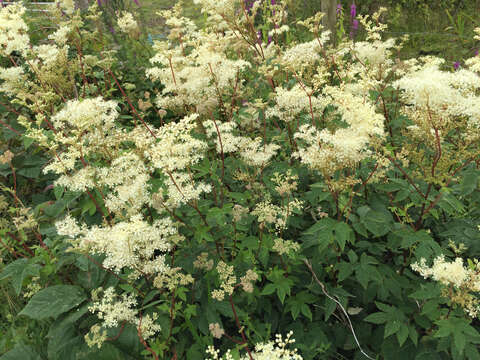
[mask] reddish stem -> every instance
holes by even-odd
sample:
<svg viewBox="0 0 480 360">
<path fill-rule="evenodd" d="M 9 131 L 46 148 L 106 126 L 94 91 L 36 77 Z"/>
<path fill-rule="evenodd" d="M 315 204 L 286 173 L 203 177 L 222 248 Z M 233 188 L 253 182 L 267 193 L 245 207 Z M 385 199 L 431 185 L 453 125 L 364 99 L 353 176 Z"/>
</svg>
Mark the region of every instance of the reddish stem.
<svg viewBox="0 0 480 360">
<path fill-rule="evenodd" d="M 141 331 L 142 315 L 141 311 L 139 314 L 140 319 L 139 324 L 137 330 L 138 336 L 140 340 L 140 341 L 145 348 L 145 349 L 151 353 L 155 360 L 159 360 L 158 356 L 153 349 L 150 348 L 147 343 L 143 338 Z"/>
</svg>

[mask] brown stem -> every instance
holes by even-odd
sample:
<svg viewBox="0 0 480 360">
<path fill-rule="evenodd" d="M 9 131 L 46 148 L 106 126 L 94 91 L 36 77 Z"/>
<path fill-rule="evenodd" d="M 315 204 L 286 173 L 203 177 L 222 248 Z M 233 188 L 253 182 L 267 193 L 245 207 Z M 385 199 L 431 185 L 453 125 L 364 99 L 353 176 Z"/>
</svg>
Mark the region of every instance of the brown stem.
<svg viewBox="0 0 480 360">
<path fill-rule="evenodd" d="M 140 341 L 145 348 L 145 349 L 151 353 L 155 360 L 159 360 L 158 356 L 153 349 L 150 348 L 147 343 L 144 339 L 141 332 L 142 314 L 140 311 L 139 315 L 140 319 L 139 324 L 137 329 L 137 333 L 140 340 Z"/>
<path fill-rule="evenodd" d="M 0 124 L 1 124 L 19 136 L 21 136 L 21 133 L 14 129 L 6 123 L 1 120 L 0 119 Z"/>
<path fill-rule="evenodd" d="M 224 196 L 224 192 L 223 188 L 225 171 L 224 157 L 223 144 L 221 139 L 221 135 L 218 127 L 215 120 L 214 120 L 212 116 L 212 120 L 216 128 L 217 133 L 219 140 L 221 150 L 222 168 L 221 180 L 222 184 L 221 189 L 221 207 L 223 207 Z"/>
<path fill-rule="evenodd" d="M 417 187 L 413 181 L 409 176 L 403 169 L 400 165 L 398 165 L 394 159 L 391 156 L 387 155 L 386 157 L 390 160 L 397 169 L 403 174 L 406 179 L 414 188 L 421 197 L 425 199 L 425 193 L 424 195 L 418 187 Z"/>
<path fill-rule="evenodd" d="M 235 321 L 240 333 L 246 349 L 249 356 L 250 360 L 253 360 L 253 357 L 249 348 L 248 345 L 247 339 L 246 339 L 243 328 L 240 323 L 234 304 L 232 294 L 233 296 L 233 291 L 229 298 L 232 310 L 234 315 Z M 236 285 L 235 287 L 239 286 L 240 285 Z"/>
<path fill-rule="evenodd" d="M 107 338 L 106 341 L 114 341 L 118 339 L 121 335 L 123 332 L 126 322 L 127 321 L 123 321 L 123 322 L 120 329 L 118 334 L 115 336 L 111 338 Z"/>
<path fill-rule="evenodd" d="M 112 69 L 108 69 L 108 71 L 111 76 L 114 80 L 117 86 L 126 100 L 129 105 L 132 112 L 141 122 L 143 125 L 155 139 L 157 139 L 156 135 L 153 132 L 145 122 L 138 114 L 131 102 L 129 98 L 121 86 L 111 70 Z"/>
<path fill-rule="evenodd" d="M 9 232 L 7 232 L 7 236 L 8 235 L 13 239 L 19 243 L 24 249 L 26 251 L 33 257 L 35 256 L 34 252 L 23 242 L 18 238 L 11 233 Z"/>
</svg>

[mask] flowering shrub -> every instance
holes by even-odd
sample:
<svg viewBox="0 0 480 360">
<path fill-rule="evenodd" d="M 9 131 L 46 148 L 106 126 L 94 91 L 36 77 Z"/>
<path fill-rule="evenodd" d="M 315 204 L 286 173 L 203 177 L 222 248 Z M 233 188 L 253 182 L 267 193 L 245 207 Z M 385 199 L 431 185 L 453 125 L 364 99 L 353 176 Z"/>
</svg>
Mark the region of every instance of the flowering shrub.
<svg viewBox="0 0 480 360">
<path fill-rule="evenodd" d="M 384 38 L 380 11 L 370 16 L 355 15 L 366 34 L 364 39 L 341 38 L 335 46 L 321 24 L 322 14 L 289 25 L 284 2 L 246 2 L 242 0 L 196 0 L 206 18 L 203 29 L 183 16 L 180 4 L 159 13 L 171 29 L 166 40 L 147 45 L 133 13 L 119 12 L 116 28 L 132 51 L 117 58 L 118 48 L 103 27 L 97 2 L 82 13 L 65 0 L 53 7 L 45 40 L 34 44 L 21 4 L 0 9 L 0 96 L 2 135 L 0 174 L 8 179 L 1 188 L 2 289 L 18 303 L 2 310 L 3 351 L 11 358 L 86 359 L 114 358 L 195 359 L 258 359 L 403 358 L 478 359 L 478 262 L 460 257 L 466 249 L 473 260 L 480 255 L 478 167 L 480 163 L 480 57 L 469 58 L 454 74 L 440 57 L 399 60 L 404 39 Z M 268 28 L 270 42 L 258 38 L 258 25 Z M 295 38 L 296 27 L 308 31 L 310 38 L 304 41 Z"/>
</svg>

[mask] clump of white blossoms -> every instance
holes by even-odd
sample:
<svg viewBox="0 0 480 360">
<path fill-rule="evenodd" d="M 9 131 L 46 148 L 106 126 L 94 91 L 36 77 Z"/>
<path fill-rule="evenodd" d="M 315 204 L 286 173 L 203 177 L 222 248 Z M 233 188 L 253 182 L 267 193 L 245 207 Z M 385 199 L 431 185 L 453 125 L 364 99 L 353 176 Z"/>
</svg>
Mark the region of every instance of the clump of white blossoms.
<svg viewBox="0 0 480 360">
<path fill-rule="evenodd" d="M 135 308 L 137 305 L 137 301 L 134 295 L 125 293 L 120 296 L 116 293 L 114 287 L 110 287 L 104 291 L 100 288 L 93 291 L 92 296 L 94 303 L 88 308 L 90 312 L 95 313 L 102 322 L 93 326 L 89 334 L 85 336 L 86 341 L 89 346 L 97 345 L 100 348 L 105 340 L 107 340 L 106 333 L 103 329 L 113 328 L 125 323 L 130 323 L 140 328 L 139 332 L 144 340 L 153 336 L 161 329 L 160 325 L 155 323 L 158 317 L 156 313 L 149 315 L 139 315 L 139 311 Z M 103 292 L 100 299 L 97 297 Z"/>
<path fill-rule="evenodd" d="M 242 87 L 242 82 L 239 78 L 239 73 L 250 66 L 249 62 L 241 59 L 232 61 L 227 55 L 227 51 L 235 36 L 230 32 L 223 35 L 219 33 L 211 33 L 205 30 L 197 30 L 193 23 L 180 16 L 178 8 L 173 9 L 161 12 L 160 15 L 168 19 L 168 24 L 173 28 L 169 42 L 156 42 L 154 46 L 157 54 L 149 61 L 156 66 L 147 70 L 147 76 L 154 80 L 160 81 L 164 86 L 161 96 L 158 97 L 156 102 L 158 107 L 182 112 L 187 108 L 192 108 L 203 115 L 207 115 L 219 104 L 224 112 L 231 112 L 232 104 L 221 101 L 223 97 L 238 95 Z M 187 47 L 192 49 L 187 51 Z M 236 91 L 232 92 L 235 87 Z"/>
<path fill-rule="evenodd" d="M 264 144 L 262 138 L 258 137 L 253 139 L 243 136 L 235 134 L 237 128 L 237 124 L 231 121 L 222 123 L 217 123 L 212 120 L 206 120 L 203 124 L 206 130 L 208 136 L 215 139 L 217 153 L 223 152 L 224 154 L 231 153 L 237 153 L 246 164 L 259 169 L 264 168 L 275 155 L 280 148 L 280 146 L 274 143 Z"/>
<path fill-rule="evenodd" d="M 301 360 L 304 358 L 297 353 L 297 349 L 290 350 L 288 347 L 296 342 L 292 337 L 294 332 L 290 331 L 284 340 L 281 334 L 277 334 L 274 341 L 271 341 L 263 343 L 259 343 L 255 345 L 255 350 L 250 352 L 254 360 Z M 224 356 L 220 356 L 220 350 L 216 350 L 214 346 L 209 346 L 205 352 L 210 356 L 205 359 L 208 360 L 235 360 L 229 349 Z M 250 356 L 247 354 L 240 358 L 240 360 L 250 360 Z"/>
<path fill-rule="evenodd" d="M 123 221 L 111 226 L 93 226 L 89 228 L 84 225 L 80 226 L 69 216 L 56 223 L 58 234 L 70 237 L 74 248 L 79 251 L 87 251 L 94 254 L 105 254 L 103 266 L 118 272 L 125 268 L 132 269 L 131 278 L 135 278 L 143 274 L 157 274 L 167 271 L 168 267 L 164 260 L 164 253 L 169 251 L 173 244 L 177 243 L 181 237 L 175 224 L 168 218 L 159 219 L 150 224 L 143 220 L 140 215 L 135 215 L 128 221 Z"/>
<path fill-rule="evenodd" d="M 423 127 L 428 125 L 430 129 L 434 128 L 441 129 L 446 127 L 458 116 L 467 117 L 471 126 L 480 127 L 480 109 L 478 105 L 480 98 L 477 93 L 480 88 L 477 74 L 471 70 L 463 69 L 454 72 L 442 71 L 440 67 L 444 60 L 433 58 L 424 58 L 417 62 L 413 63 L 402 78 L 396 81 L 393 85 L 403 90 L 402 95 L 405 102 L 412 105 L 409 115 L 415 112 L 423 115 L 412 117 L 418 126 Z"/>
<path fill-rule="evenodd" d="M 7 57 L 16 51 L 24 55 L 29 47 L 30 41 L 28 34 L 28 27 L 23 19 L 26 9 L 23 5 L 19 3 L 0 8 L 0 55 Z"/>
<path fill-rule="evenodd" d="M 264 224 L 268 224 L 273 225 L 276 233 L 280 233 L 286 229 L 288 220 L 290 216 L 297 212 L 301 210 L 303 206 L 303 202 L 297 198 L 290 199 L 283 204 L 279 205 L 274 204 L 269 198 L 261 202 L 257 203 L 251 214 L 252 215 L 257 217 L 259 223 Z"/>
<path fill-rule="evenodd" d="M 470 317 L 478 317 L 480 309 L 480 300 L 476 295 L 480 290 L 480 264 L 477 260 L 468 267 L 464 266 L 462 258 L 457 257 L 454 261 L 450 262 L 446 260 L 444 254 L 435 258 L 431 267 L 426 264 L 426 259 L 422 258 L 419 262 L 411 264 L 411 268 L 425 278 L 431 278 L 444 286 L 442 293 L 445 297 L 449 298 L 453 304 L 457 304 L 463 308 Z"/>
<path fill-rule="evenodd" d="M 244 276 L 240 278 L 240 281 L 237 285 L 237 278 L 234 273 L 234 267 L 231 265 L 229 265 L 222 261 L 217 264 L 217 270 L 220 280 L 220 289 L 216 289 L 212 291 L 211 295 L 213 299 L 220 301 L 224 300 L 225 296 L 231 296 L 237 287 L 241 286 L 244 291 L 251 293 L 253 290 L 253 283 L 259 279 L 258 274 L 254 271 L 249 269 Z"/>
<path fill-rule="evenodd" d="M 176 123 L 173 122 L 165 125 L 156 131 L 157 142 L 145 150 L 144 154 L 154 168 L 160 169 L 165 175 L 165 183 L 167 190 L 167 200 L 165 200 L 165 204 L 170 207 L 177 207 L 183 204 L 188 204 L 190 201 L 199 199 L 200 195 L 211 191 L 211 185 L 200 182 L 194 182 L 191 175 L 191 167 L 203 159 L 207 147 L 206 143 L 192 136 L 192 132 L 196 127 L 196 121 L 199 114 L 193 114 L 185 117 Z"/>
<path fill-rule="evenodd" d="M 138 24 L 131 13 L 126 11 L 122 11 L 119 15 L 120 15 L 117 21 L 117 24 L 122 32 L 131 36 L 137 36 L 139 31 L 139 27 Z"/>
<path fill-rule="evenodd" d="M 372 138 L 384 136 L 384 117 L 376 112 L 375 105 L 364 97 L 355 95 L 345 89 L 331 87 L 326 90 L 331 97 L 332 104 L 336 105 L 338 113 L 342 116 L 342 120 L 350 126 L 343 128 L 339 128 L 334 131 L 327 129 L 319 130 L 309 124 L 302 125 L 294 137 L 300 141 L 299 150 L 292 154 L 313 170 L 318 170 L 325 174 L 341 169 L 354 166 L 369 155 L 368 145 Z"/>
<path fill-rule="evenodd" d="M 112 140 L 116 137 L 111 135 L 117 133 L 115 126 L 115 121 L 118 115 L 117 108 L 117 103 L 113 101 L 106 101 L 99 97 L 86 99 L 82 101 L 74 100 L 69 101 L 62 110 L 57 113 L 51 120 L 52 130 L 56 134 L 50 144 L 52 151 L 63 150 L 53 158 L 50 164 L 45 167 L 44 172 L 53 172 L 59 174 L 65 174 L 74 169 L 76 164 L 92 153 L 106 153 L 112 146 Z M 71 181 L 72 186 L 76 186 L 75 181 Z"/>
<path fill-rule="evenodd" d="M 59 0 L 53 5 L 57 5 L 66 13 L 70 15 L 75 11 L 75 5 L 74 0 Z"/>
</svg>

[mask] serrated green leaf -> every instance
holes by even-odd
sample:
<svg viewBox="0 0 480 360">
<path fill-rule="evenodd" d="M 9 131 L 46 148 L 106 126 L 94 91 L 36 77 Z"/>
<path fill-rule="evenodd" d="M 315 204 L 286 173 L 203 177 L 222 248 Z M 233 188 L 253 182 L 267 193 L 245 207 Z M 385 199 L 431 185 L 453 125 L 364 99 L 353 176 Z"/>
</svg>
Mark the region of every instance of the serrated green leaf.
<svg viewBox="0 0 480 360">
<path fill-rule="evenodd" d="M 338 281 L 341 282 L 350 277 L 354 270 L 354 266 L 352 266 L 352 264 L 345 262 L 340 262 L 335 266 L 338 271 L 339 271 L 338 276 Z"/>
<path fill-rule="evenodd" d="M 401 327 L 401 323 L 399 321 L 395 320 L 391 321 L 388 321 L 385 326 L 384 337 L 385 338 L 386 338 L 394 334 L 398 331 L 399 331 Z"/>
<path fill-rule="evenodd" d="M 19 259 L 9 264 L 4 268 L 0 274 L 0 280 L 10 278 L 13 287 L 17 296 L 19 295 L 21 290 L 24 279 L 30 276 L 39 276 L 40 267 L 39 265 L 30 263 L 28 259 Z"/>
<path fill-rule="evenodd" d="M 335 240 L 340 247 L 341 250 L 343 251 L 345 247 L 346 242 L 353 242 L 354 234 L 352 230 L 349 225 L 343 222 L 340 222 L 335 225 L 334 229 L 335 233 Z"/>
<path fill-rule="evenodd" d="M 312 313 L 308 305 L 307 304 L 303 304 L 301 307 L 301 311 L 303 315 L 309 319 L 311 322 L 312 320 Z"/>
<path fill-rule="evenodd" d="M 464 350 L 466 342 L 466 339 L 462 331 L 455 331 L 453 334 L 455 347 L 456 347 L 459 353 L 462 354 Z"/>
<path fill-rule="evenodd" d="M 396 332 L 397 339 L 399 343 L 399 346 L 402 347 L 409 335 L 409 328 L 407 325 L 403 324 L 401 324 L 400 330 Z"/>
<path fill-rule="evenodd" d="M 51 317 L 55 318 L 80 304 L 87 299 L 81 287 L 69 285 L 55 285 L 41 290 L 33 296 L 25 307 L 18 315 L 24 315 L 36 320 L 41 320 Z"/>
<path fill-rule="evenodd" d="M 276 290 L 276 286 L 275 285 L 270 283 L 271 284 L 267 284 L 263 289 L 261 293 L 261 295 L 269 295 L 273 294 Z"/>
<path fill-rule="evenodd" d="M 0 357 L 0 360 L 41 360 L 41 358 L 31 347 L 24 345 L 21 344 L 16 346 L 11 350 Z"/>
<path fill-rule="evenodd" d="M 374 313 L 367 316 L 364 320 L 365 321 L 376 324 L 382 324 L 387 322 L 388 321 L 388 317 L 386 313 L 382 312 L 376 312 L 378 313 Z"/>
</svg>

